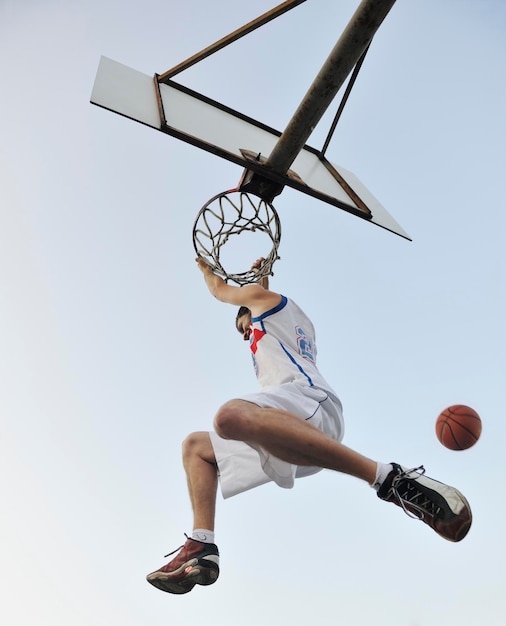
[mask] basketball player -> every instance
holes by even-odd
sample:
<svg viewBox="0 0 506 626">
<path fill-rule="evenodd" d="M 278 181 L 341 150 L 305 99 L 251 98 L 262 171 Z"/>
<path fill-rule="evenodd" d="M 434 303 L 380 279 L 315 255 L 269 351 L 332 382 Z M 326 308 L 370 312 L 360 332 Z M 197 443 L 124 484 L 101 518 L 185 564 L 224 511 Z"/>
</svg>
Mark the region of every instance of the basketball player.
<svg viewBox="0 0 506 626">
<path fill-rule="evenodd" d="M 317 369 L 314 325 L 290 298 L 269 290 L 267 282 L 236 287 L 223 282 L 203 259 L 196 258 L 210 293 L 219 300 L 240 307 L 236 319 L 236 329 L 249 344 L 261 392 L 230 400 L 219 409 L 214 419 L 214 432 L 194 432 L 183 443 L 183 460 L 194 517 L 193 533 L 170 562 L 147 576 L 147 580 L 158 589 L 175 594 L 185 594 L 196 586 L 213 584 L 219 576 L 219 553 L 214 539 L 215 505 L 218 481 L 223 497 L 227 498 L 270 481 L 284 488 L 292 488 L 295 478 L 316 473 L 324 468 L 348 474 L 367 482 L 381 499 L 398 505 L 411 516 L 417 517 L 445 539 L 458 542 L 465 537 L 471 525 L 471 510 L 464 496 L 454 488 L 426 477 L 424 468 L 407 469 L 395 463 L 384 464 L 365 457 L 342 444 L 344 429 L 341 403 L 332 388 Z M 252 267 L 257 269 L 264 259 L 259 259 Z"/>
</svg>

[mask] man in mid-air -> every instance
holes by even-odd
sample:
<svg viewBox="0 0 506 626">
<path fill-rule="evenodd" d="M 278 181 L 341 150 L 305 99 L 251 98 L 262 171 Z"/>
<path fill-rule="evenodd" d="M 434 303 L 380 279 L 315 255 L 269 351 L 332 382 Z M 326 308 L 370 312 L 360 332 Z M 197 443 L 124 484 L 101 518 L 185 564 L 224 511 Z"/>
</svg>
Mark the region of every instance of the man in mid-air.
<svg viewBox="0 0 506 626">
<path fill-rule="evenodd" d="M 196 262 L 212 295 L 221 301 L 240 307 L 236 319 L 236 328 L 249 344 L 261 392 L 229 400 L 219 409 L 214 420 L 214 432 L 193 432 L 183 442 L 183 461 L 193 513 L 193 533 L 170 562 L 147 576 L 147 581 L 161 590 L 175 594 L 186 594 L 196 585 L 208 585 L 215 582 L 219 574 L 219 552 L 214 540 L 215 508 L 218 480 L 225 499 L 273 480 L 283 488 L 292 488 L 295 478 L 316 473 L 322 469 L 329 469 L 359 478 L 373 487 L 380 499 L 399 505 L 411 516 L 420 519 L 448 541 L 461 541 L 471 527 L 472 515 L 468 502 L 458 490 L 425 476 L 424 468 L 407 469 L 395 463 L 378 463 L 343 445 L 344 425 L 341 402 L 317 368 L 315 334 L 312 322 L 293 300 L 268 289 L 267 282 L 236 287 L 228 284 L 215 274 L 205 260 L 197 257 Z M 264 259 L 259 259 L 252 266 L 257 269 Z"/>
</svg>

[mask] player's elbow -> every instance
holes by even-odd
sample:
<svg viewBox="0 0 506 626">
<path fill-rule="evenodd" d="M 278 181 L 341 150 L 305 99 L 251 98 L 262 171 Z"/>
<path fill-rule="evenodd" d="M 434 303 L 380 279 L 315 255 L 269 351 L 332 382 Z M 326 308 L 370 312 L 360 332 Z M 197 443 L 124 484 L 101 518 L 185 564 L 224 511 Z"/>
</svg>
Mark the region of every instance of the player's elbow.
<svg viewBox="0 0 506 626">
<path fill-rule="evenodd" d="M 222 285 L 216 284 L 215 284 L 210 287 L 210 292 L 212 296 L 221 302 L 226 302 L 226 299 L 224 294 L 224 290 L 222 289 Z"/>
<path fill-rule="evenodd" d="M 206 278 L 207 287 L 212 296 L 221 301 L 223 301 L 223 286 L 227 284 L 219 277 L 213 274 L 209 274 Z"/>
</svg>

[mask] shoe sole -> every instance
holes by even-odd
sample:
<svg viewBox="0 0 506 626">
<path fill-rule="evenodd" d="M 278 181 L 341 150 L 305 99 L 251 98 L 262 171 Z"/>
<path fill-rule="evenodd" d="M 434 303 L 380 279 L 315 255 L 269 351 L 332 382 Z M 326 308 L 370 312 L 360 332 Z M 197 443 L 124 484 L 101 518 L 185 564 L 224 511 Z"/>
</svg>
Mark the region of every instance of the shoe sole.
<svg viewBox="0 0 506 626">
<path fill-rule="evenodd" d="M 194 558 L 186 562 L 176 570 L 172 572 L 155 571 L 146 577 L 148 582 L 159 589 L 172 594 L 185 594 L 189 592 L 197 585 L 207 586 L 213 584 L 217 579 L 219 575 L 219 568 L 217 564 L 205 559 L 198 559 Z M 174 579 L 179 576 L 179 579 Z"/>
</svg>

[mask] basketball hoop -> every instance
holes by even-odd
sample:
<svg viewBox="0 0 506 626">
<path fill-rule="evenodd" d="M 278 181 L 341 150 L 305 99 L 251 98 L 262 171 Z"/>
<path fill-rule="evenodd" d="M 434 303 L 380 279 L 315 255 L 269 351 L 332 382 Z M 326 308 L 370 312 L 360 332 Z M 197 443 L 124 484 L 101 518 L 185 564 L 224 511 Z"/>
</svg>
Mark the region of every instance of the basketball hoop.
<svg viewBox="0 0 506 626">
<path fill-rule="evenodd" d="M 226 281 L 230 280 L 240 285 L 258 282 L 263 278 L 272 275 L 272 266 L 279 257 L 278 251 L 281 235 L 281 229 L 279 217 L 273 205 L 257 196 L 235 190 L 219 193 L 205 204 L 196 217 L 193 230 L 193 241 L 196 254 L 207 261 L 215 273 Z M 263 242 L 271 248 L 269 252 L 258 247 L 254 254 L 258 257 L 263 256 L 265 260 L 260 267 L 237 273 L 230 272 L 225 269 L 220 258 L 225 244 L 230 243 L 232 237 L 240 235 L 247 232 L 263 235 Z"/>
</svg>

